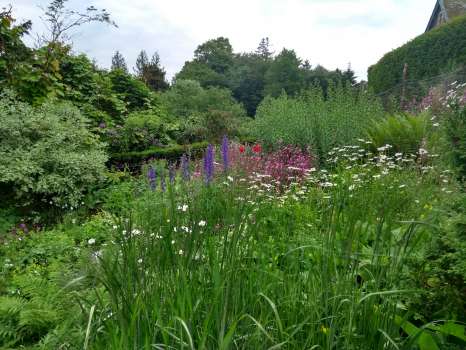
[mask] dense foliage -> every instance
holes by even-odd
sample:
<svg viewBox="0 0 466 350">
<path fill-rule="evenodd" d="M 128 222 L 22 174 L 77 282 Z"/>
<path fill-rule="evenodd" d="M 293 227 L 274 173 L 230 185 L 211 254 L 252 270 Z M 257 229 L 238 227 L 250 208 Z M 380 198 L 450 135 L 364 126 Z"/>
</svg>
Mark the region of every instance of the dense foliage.
<svg viewBox="0 0 466 350">
<path fill-rule="evenodd" d="M 415 153 L 424 147 L 429 132 L 432 127 L 430 121 L 430 114 L 426 113 L 425 114 L 413 116 L 409 115 L 390 116 L 381 120 L 375 122 L 368 127 L 367 133 L 373 149 L 381 148 L 390 145 L 390 153 L 394 154 L 399 153 Z"/>
<path fill-rule="evenodd" d="M 325 93 L 330 82 L 355 84 L 354 72 L 349 68 L 344 72 L 338 70 L 328 71 L 321 66 L 312 67 L 308 61 L 304 61 L 297 56 L 294 50 L 283 49 L 278 55 L 274 56 L 270 49 L 270 43 L 268 38 L 262 40 L 257 50 L 253 53 L 235 54 L 232 47 L 227 38 L 220 37 L 200 45 L 195 52 L 194 60 L 186 62 L 182 70 L 177 74 L 176 79 L 197 80 L 204 88 L 213 86 L 230 89 L 237 100 L 243 104 L 249 116 L 254 116 L 257 107 L 265 96 L 270 95 L 276 97 L 283 91 L 290 95 L 295 95 L 315 84 L 319 84 Z"/>
<path fill-rule="evenodd" d="M 236 54 L 226 37 L 202 43 L 169 87 L 157 52 L 150 58 L 141 50 L 133 75 L 119 50 L 113 56 L 111 70 L 100 69 L 85 56 L 72 54 L 67 29 L 94 21 L 112 24 L 108 13 L 90 6 L 84 13 L 66 8 L 67 0 L 53 0 L 43 14 L 51 31 L 42 37 L 41 48 L 25 47 L 21 37 L 31 29 L 30 22 L 16 24 L 9 10 L 0 13 L 0 349 L 226 349 L 463 350 L 466 346 L 466 283 L 465 151 L 466 84 L 451 84 L 446 95 L 434 89 L 417 106 L 413 101 L 412 114 L 386 115 L 378 98 L 356 83 L 352 70 L 332 72 L 303 60 L 287 48 L 275 55 L 264 38 L 255 52 Z"/>
<path fill-rule="evenodd" d="M 369 87 L 373 89 L 375 93 L 380 93 L 395 89 L 394 93 L 400 96 L 404 65 L 408 64 L 408 81 L 414 81 L 423 80 L 463 67 L 466 60 L 466 38 L 464 34 L 466 30 L 466 17 L 462 17 L 454 20 L 450 23 L 443 25 L 420 36 L 401 47 L 387 54 L 376 64 L 369 68 L 368 77 L 368 81 Z M 418 96 L 423 95 L 418 90 Z"/>
<path fill-rule="evenodd" d="M 98 138 L 88 130 L 87 119 L 80 114 L 79 110 L 69 104 L 47 103 L 38 108 L 34 108 L 25 103 L 14 101 L 14 96 L 4 94 L 0 100 L 0 180 L 0 187 L 3 200 L 13 196 L 19 206 L 38 205 L 70 206 L 75 207 L 80 205 L 84 193 L 100 182 L 105 172 L 105 164 L 107 157 Z"/>
<path fill-rule="evenodd" d="M 273 145 L 278 143 L 298 145 L 304 148 L 309 146 L 314 154 L 323 160 L 328 152 L 335 146 L 349 144 L 364 136 L 369 125 L 383 116 L 383 111 L 379 102 L 367 92 L 355 90 L 348 86 L 339 85 L 330 87 L 327 93 L 326 99 L 318 86 L 297 97 L 282 95 L 277 98 L 266 98 L 260 106 L 253 127 L 252 133 L 267 145 Z"/>
<path fill-rule="evenodd" d="M 315 346 L 351 349 L 386 349 L 387 341 L 403 349 L 461 349 L 465 341 L 463 325 L 450 321 L 430 322 L 432 318 L 464 320 L 464 305 L 455 302 L 461 294 L 461 246 L 455 247 L 457 255 L 444 255 L 446 240 L 437 234 L 438 227 L 453 236 L 463 221 L 459 218 L 439 216 L 436 211 L 455 189 L 454 179 L 447 175 L 442 190 L 437 185 L 437 169 L 431 168 L 420 176 L 420 166 L 411 155 L 398 159 L 387 157 L 382 151 L 369 161 L 364 147 L 350 146 L 332 150 L 340 155 L 331 172 L 320 171 L 303 164 L 304 175 L 300 184 L 290 183 L 285 187 L 250 168 L 240 168 L 250 158 L 261 157 L 261 147 L 254 146 L 250 157 L 243 146 L 230 146 L 239 149 L 239 158 L 227 158 L 228 168 L 216 169 L 206 185 L 207 169 L 199 179 L 195 163 L 167 180 L 159 166 L 138 178 L 115 185 L 103 193 L 104 203 L 102 213 L 80 226 L 72 225 L 75 215 L 68 218 L 68 224 L 38 235 L 19 232 L 0 248 L 6 263 L 2 273 L 7 282 L 4 291 L 16 291 L 2 296 L 0 339 L 3 345 L 35 345 L 39 348 L 55 347 L 109 349 L 148 348 L 152 345 L 199 348 L 262 348 L 286 344 L 291 350 Z M 216 159 L 205 156 L 204 169 L 226 161 L 223 145 Z M 452 303 L 442 311 L 438 308 L 440 300 L 447 296 Z M 273 163 L 288 161 L 283 157 L 274 157 Z M 446 257 L 452 271 L 444 273 Z M 440 239 L 435 245 L 426 244 L 431 238 Z M 422 295 L 412 289 L 423 285 Z M 66 295 L 79 297 L 75 304 Z M 451 282 L 448 289 L 437 287 Z"/>
<path fill-rule="evenodd" d="M 225 134 L 235 136 L 239 135 L 240 124 L 244 122 L 246 114 L 242 106 L 233 97 L 231 93 L 228 89 L 213 87 L 203 88 L 199 82 L 190 80 L 177 80 L 170 90 L 161 95 L 161 99 L 169 114 L 179 119 L 180 121 L 182 132 L 180 136 L 180 143 L 189 141 L 193 142 L 206 140 L 217 141 Z"/>
</svg>

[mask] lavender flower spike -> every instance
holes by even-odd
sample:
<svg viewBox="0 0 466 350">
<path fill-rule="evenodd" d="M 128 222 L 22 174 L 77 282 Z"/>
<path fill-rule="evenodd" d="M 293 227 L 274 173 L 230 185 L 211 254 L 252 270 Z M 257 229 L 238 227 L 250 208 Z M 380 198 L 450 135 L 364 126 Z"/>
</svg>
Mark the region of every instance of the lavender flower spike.
<svg viewBox="0 0 466 350">
<path fill-rule="evenodd" d="M 227 136 L 226 135 L 223 137 L 221 149 L 223 164 L 224 172 L 227 172 L 229 167 L 229 141 Z"/>
<path fill-rule="evenodd" d="M 169 181 L 172 186 L 175 183 L 176 173 L 175 165 L 174 164 L 170 164 L 169 167 Z"/>
<path fill-rule="evenodd" d="M 204 170 L 205 180 L 208 185 L 211 181 L 212 181 L 214 173 L 214 148 L 210 143 L 207 148 L 206 153 L 204 159 Z"/>
<path fill-rule="evenodd" d="M 147 174 L 147 179 L 148 177 L 149 184 L 153 192 L 156 188 L 156 173 L 155 169 L 151 166 L 150 165 Z"/>
<path fill-rule="evenodd" d="M 161 177 L 160 184 L 161 184 L 161 188 L 162 192 L 166 192 L 167 185 L 166 187 L 165 173 L 163 171 L 160 176 Z"/>
<path fill-rule="evenodd" d="M 181 157 L 181 162 L 182 176 L 184 181 L 189 181 L 191 177 L 190 173 L 189 164 L 189 159 L 186 154 L 183 154 L 182 159 Z"/>
</svg>

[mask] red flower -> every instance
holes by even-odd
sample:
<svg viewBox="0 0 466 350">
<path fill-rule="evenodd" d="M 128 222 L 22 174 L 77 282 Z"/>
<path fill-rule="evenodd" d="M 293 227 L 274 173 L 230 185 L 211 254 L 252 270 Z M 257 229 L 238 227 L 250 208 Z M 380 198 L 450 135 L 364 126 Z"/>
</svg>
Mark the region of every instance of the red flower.
<svg viewBox="0 0 466 350">
<path fill-rule="evenodd" d="M 262 152 L 262 148 L 260 144 L 257 144 L 252 147 L 252 151 L 257 154 Z"/>
<path fill-rule="evenodd" d="M 245 146 L 241 145 L 239 147 L 239 151 L 240 153 L 244 153 L 246 150 Z"/>
</svg>

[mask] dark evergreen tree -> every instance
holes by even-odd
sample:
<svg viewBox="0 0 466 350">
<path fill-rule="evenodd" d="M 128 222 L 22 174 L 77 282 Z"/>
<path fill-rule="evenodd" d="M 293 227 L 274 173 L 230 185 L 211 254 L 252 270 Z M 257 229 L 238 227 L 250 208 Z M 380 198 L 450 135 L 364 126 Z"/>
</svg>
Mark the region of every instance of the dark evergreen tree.
<svg viewBox="0 0 466 350">
<path fill-rule="evenodd" d="M 113 71 L 118 69 L 124 71 L 126 74 L 128 71 L 126 63 L 126 62 L 122 54 L 118 51 L 116 51 L 112 58 L 111 70 Z"/>
<path fill-rule="evenodd" d="M 271 45 L 268 37 L 261 39 L 260 43 L 255 53 L 260 57 L 265 60 L 271 59 L 273 55 L 273 53 L 270 49 Z"/>
<path fill-rule="evenodd" d="M 234 64 L 229 75 L 229 87 L 233 90 L 233 95 L 237 100 L 243 104 L 249 116 L 254 116 L 258 106 L 264 97 L 265 75 L 270 65 L 270 61 L 264 60 L 261 56 L 256 53 L 252 53 L 248 54 L 240 54 L 235 57 Z"/>
<path fill-rule="evenodd" d="M 143 81 L 150 88 L 155 91 L 162 91 L 166 90 L 169 86 L 167 82 L 165 77 L 166 73 L 164 69 L 160 63 L 160 57 L 157 52 L 153 55 L 150 61 L 149 60 L 146 52 L 143 49 L 138 56 L 136 63 L 135 72 L 139 79 Z"/>
<path fill-rule="evenodd" d="M 145 68 L 146 67 L 149 65 L 149 59 L 147 54 L 145 50 L 141 50 L 136 60 L 136 64 L 134 68 L 135 75 L 141 78 L 143 77 Z"/>
<path fill-rule="evenodd" d="M 357 81 L 356 80 L 355 72 L 352 69 L 351 64 L 349 64 L 347 69 L 346 71 L 342 73 L 342 76 L 343 82 L 348 83 L 352 84 L 350 85 L 355 85 Z"/>
</svg>

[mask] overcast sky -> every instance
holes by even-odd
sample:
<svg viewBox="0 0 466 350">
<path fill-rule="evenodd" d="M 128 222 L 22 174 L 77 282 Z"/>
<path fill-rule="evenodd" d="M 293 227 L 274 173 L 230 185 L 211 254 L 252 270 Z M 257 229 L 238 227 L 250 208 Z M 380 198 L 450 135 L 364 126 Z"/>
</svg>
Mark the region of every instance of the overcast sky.
<svg viewBox="0 0 466 350">
<path fill-rule="evenodd" d="M 100 24 L 91 24 L 80 28 L 73 37 L 74 51 L 86 53 L 103 67 L 110 67 L 112 53 L 118 49 L 125 57 L 129 67 L 133 66 L 137 55 L 142 48 L 150 54 L 157 50 L 170 78 L 181 69 L 185 61 L 190 60 L 196 47 L 207 40 L 221 36 L 229 37 L 236 53 L 254 51 L 262 37 L 269 37 L 274 51 L 278 53 L 284 47 L 295 50 L 302 59 L 308 59 L 313 66 L 320 64 L 329 69 L 346 69 L 349 62 L 359 78 L 366 79 L 368 67 L 376 62 L 387 52 L 403 44 L 424 32 L 435 4 L 435 0 L 130 0 L 69 0 L 69 7 L 78 10 L 91 5 L 108 10 L 119 27 L 115 28 Z M 44 30 L 40 19 L 41 11 L 39 7 L 51 2 L 46 0 L 1 0 L 2 4 L 12 3 L 16 18 L 32 20 L 35 34 Z"/>
</svg>

